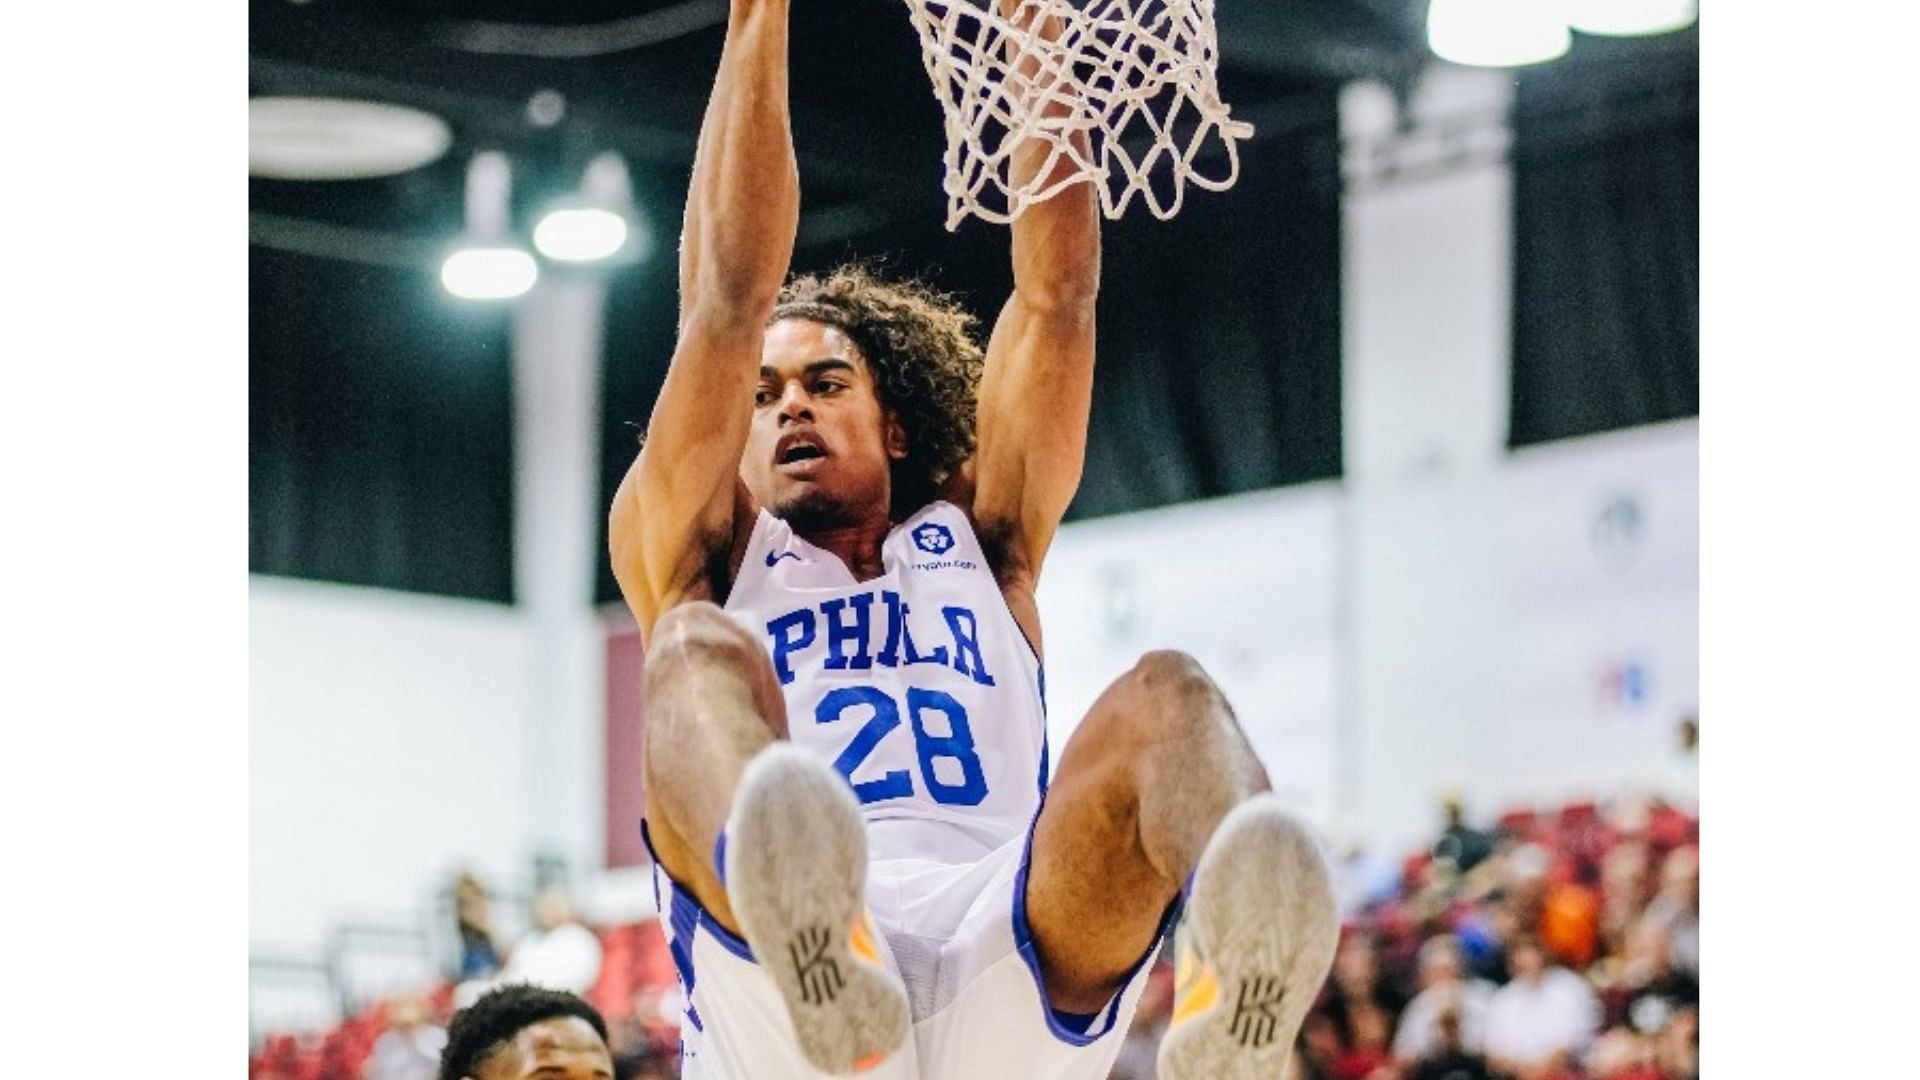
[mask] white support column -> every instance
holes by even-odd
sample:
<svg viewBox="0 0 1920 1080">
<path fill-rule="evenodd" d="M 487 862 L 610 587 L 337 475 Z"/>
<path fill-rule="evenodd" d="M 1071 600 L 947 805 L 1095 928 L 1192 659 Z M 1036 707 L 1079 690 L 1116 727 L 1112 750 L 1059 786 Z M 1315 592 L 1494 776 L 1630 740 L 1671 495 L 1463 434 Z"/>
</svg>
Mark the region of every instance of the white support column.
<svg viewBox="0 0 1920 1080">
<path fill-rule="evenodd" d="M 604 640 L 594 609 L 594 560 L 605 539 L 598 505 L 599 379 L 605 288 L 597 277 L 550 274 L 518 305 L 513 325 L 515 497 L 514 570 L 517 602 L 531 634 L 532 671 L 524 775 L 531 797 L 530 850 L 563 855 L 574 874 L 599 868 L 604 853 Z"/>
<path fill-rule="evenodd" d="M 1510 137 L 1511 74 L 1435 64 L 1421 81 L 1409 104 L 1411 129 L 1396 132 L 1393 99 L 1385 87 L 1371 83 L 1350 84 L 1341 98 L 1342 137 L 1347 150 L 1344 222 L 1345 341 L 1344 345 L 1345 471 L 1349 482 L 1401 484 L 1485 469 L 1503 454 L 1507 416 L 1512 278 L 1512 174 L 1505 157 Z"/>
<path fill-rule="evenodd" d="M 1410 102 L 1410 127 L 1398 130 L 1393 98 L 1384 86 L 1362 83 L 1347 87 L 1340 105 L 1348 187 L 1343 212 L 1345 472 L 1349 511 L 1347 543 L 1348 729 L 1342 746 L 1343 802 L 1351 815 L 1344 831 L 1392 855 L 1433 835 L 1439 795 L 1469 781 L 1473 738 L 1495 715 L 1478 643 L 1496 638 L 1497 605 L 1468 568 L 1486 565 L 1472 556 L 1489 526 L 1480 512 L 1504 450 L 1510 357 L 1512 178 L 1506 155 L 1512 74 L 1437 65 L 1427 71 Z"/>
</svg>

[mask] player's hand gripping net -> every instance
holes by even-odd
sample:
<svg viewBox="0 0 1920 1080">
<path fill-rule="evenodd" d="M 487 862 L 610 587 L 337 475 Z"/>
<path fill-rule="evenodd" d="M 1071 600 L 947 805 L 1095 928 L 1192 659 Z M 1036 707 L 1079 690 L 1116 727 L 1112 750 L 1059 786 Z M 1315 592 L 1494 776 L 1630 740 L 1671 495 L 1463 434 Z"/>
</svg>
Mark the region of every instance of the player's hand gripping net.
<svg viewBox="0 0 1920 1080">
<path fill-rule="evenodd" d="M 1252 125 L 1232 120 L 1216 86 L 1217 49 L 1212 0 L 987 0 L 906 0 L 945 119 L 947 227 L 951 231 L 968 214 L 1003 224 L 1072 183 L 1093 182 L 1105 217 L 1117 218 L 1138 193 L 1157 217 L 1167 219 L 1179 211 L 1188 181 L 1210 191 L 1226 190 L 1238 177 L 1237 142 L 1252 135 Z M 1010 161 L 1016 148 L 1031 138 L 1047 143 L 1045 165 L 1016 175 Z M 1205 176 L 1195 163 L 1211 140 L 1217 140 L 1227 160 Z M 1150 186 L 1157 170 L 1171 181 L 1170 197 Z M 1063 154 L 1073 163 L 1070 171 L 1055 168 Z"/>
</svg>

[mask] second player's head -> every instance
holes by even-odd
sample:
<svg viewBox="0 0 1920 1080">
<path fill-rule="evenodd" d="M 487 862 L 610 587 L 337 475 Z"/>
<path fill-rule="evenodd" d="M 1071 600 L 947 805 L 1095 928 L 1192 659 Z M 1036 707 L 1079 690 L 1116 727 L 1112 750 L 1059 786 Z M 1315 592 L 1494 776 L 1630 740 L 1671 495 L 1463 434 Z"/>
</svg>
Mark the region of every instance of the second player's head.
<svg viewBox="0 0 1920 1080">
<path fill-rule="evenodd" d="M 898 521 L 925 504 L 974 449 L 975 397 L 984 357 L 972 334 L 974 319 L 950 299 L 914 282 L 886 282 L 857 267 L 842 267 L 827 276 L 799 276 L 784 289 L 768 329 L 755 394 L 753 423 L 741 466 L 742 477 L 759 503 L 802 529 L 857 525 L 883 511 Z"/>
<path fill-rule="evenodd" d="M 437 1080 L 612 1080 L 614 1073 L 605 1022 L 593 1007 L 574 994 L 523 984 L 511 984 L 492 989 L 453 1017 Z"/>
</svg>

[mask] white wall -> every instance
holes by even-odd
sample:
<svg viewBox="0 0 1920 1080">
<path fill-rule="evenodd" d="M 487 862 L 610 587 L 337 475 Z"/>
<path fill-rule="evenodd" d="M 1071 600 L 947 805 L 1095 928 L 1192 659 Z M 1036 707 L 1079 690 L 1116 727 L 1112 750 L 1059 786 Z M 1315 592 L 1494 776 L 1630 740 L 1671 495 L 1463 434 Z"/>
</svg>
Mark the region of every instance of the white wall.
<svg viewBox="0 0 1920 1080">
<path fill-rule="evenodd" d="M 1354 661 L 1362 791 L 1353 834 L 1397 852 L 1431 833 L 1443 795 L 1461 793 L 1476 812 L 1490 816 L 1514 805 L 1610 795 L 1662 780 L 1679 716 L 1698 703 L 1698 424 L 1684 421 L 1520 451 L 1498 468 L 1382 492 L 1354 493 L 1356 565 Z M 1634 698 L 1617 693 L 1620 671 L 1637 667 L 1645 693 Z M 1625 512 L 1638 524 L 1630 537 L 1607 527 Z"/>
<path fill-rule="evenodd" d="M 1067 738 L 1099 693 L 1149 649 L 1183 649 L 1204 665 L 1230 701 L 1278 791 L 1298 809 L 1324 824 L 1333 820 L 1341 798 L 1340 732 L 1340 488 L 1334 483 L 1216 500 L 1067 526 L 1050 549 L 1039 592 L 1045 636 L 1050 735 L 1055 766 Z"/>
<path fill-rule="evenodd" d="M 1489 818 L 1510 806 L 1599 797 L 1671 782 L 1676 720 L 1698 704 L 1698 423 L 1685 420 L 1504 454 L 1486 468 L 1363 492 L 1356 484 L 1323 484 L 1068 525 L 1051 552 L 1040 594 L 1046 633 L 1051 736 L 1057 751 L 1098 693 L 1147 649 L 1176 648 L 1193 653 L 1219 681 L 1283 795 L 1341 842 L 1355 840 L 1395 853 L 1419 847 L 1437 826 L 1439 800 L 1456 793 Z"/>
<path fill-rule="evenodd" d="M 1675 755 L 1677 719 L 1697 707 L 1699 688 L 1699 423 L 1686 421 L 1533 448 L 1517 453 L 1503 477 L 1503 511 L 1496 520 L 1506 569 L 1498 602 L 1503 637 L 1496 645 L 1498 660 L 1512 670 L 1497 719 L 1504 760 L 1488 759 L 1474 786 L 1492 800 L 1521 800 L 1601 794 L 1623 787 L 1665 784 Z"/>
<path fill-rule="evenodd" d="M 531 797 L 525 747 L 531 671 L 531 642 L 523 621 L 506 607 L 339 586 L 256 577 L 250 584 L 249 937 L 259 952 L 316 954 L 332 924 L 354 916 L 390 924 L 424 915 L 434 884 L 455 866 L 469 865 L 499 884 L 518 883 L 530 857 Z"/>
</svg>

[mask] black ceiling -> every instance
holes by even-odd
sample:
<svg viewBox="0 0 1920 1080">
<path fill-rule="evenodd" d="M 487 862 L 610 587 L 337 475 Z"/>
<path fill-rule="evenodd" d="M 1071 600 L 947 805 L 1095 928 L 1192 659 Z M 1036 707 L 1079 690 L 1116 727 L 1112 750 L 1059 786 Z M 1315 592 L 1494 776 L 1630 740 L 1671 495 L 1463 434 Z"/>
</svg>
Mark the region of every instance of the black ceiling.
<svg viewBox="0 0 1920 1080">
<path fill-rule="evenodd" d="M 728 0 L 571 0 L 534 4 L 484 0 L 252 0 L 249 89 L 253 95 L 344 96 L 413 105 L 444 117 L 455 131 L 454 149 L 436 166 L 390 180 L 313 183 L 254 180 L 251 194 L 256 221 L 317 222 L 374 231 L 387 237 L 437 243 L 458 226 L 460 172 L 471 151 L 505 149 L 516 163 L 516 204 L 558 184 L 572 185 L 584 160 L 604 148 L 620 150 L 638 174 L 685 175 L 720 48 Z M 800 0 L 792 6 L 790 94 L 806 211 L 802 240 L 940 210 L 941 120 L 902 0 Z M 1222 97 L 1266 139 L 1286 138 L 1303 98 L 1358 75 L 1400 80 L 1425 60 L 1420 0 L 1220 0 L 1217 6 Z M 541 127 L 526 106 L 543 89 L 561 94 L 567 106 L 561 122 Z M 661 207 L 657 226 L 676 225 L 677 207 Z M 381 247 L 371 233 L 363 250 Z"/>
</svg>

